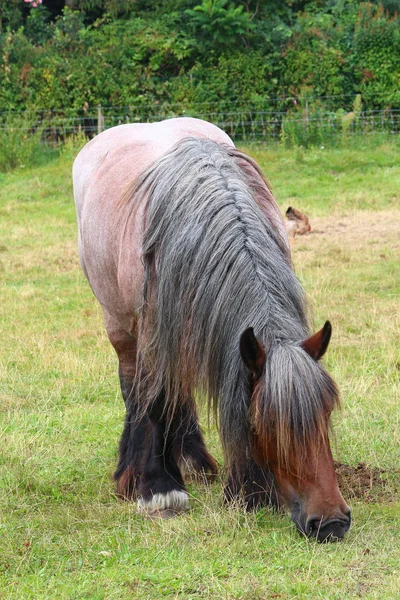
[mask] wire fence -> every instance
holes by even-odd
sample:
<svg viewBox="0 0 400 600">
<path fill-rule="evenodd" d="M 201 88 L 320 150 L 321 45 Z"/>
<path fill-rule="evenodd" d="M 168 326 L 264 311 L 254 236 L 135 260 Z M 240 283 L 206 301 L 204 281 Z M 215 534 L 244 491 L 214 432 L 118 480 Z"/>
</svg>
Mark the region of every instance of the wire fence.
<svg viewBox="0 0 400 600">
<path fill-rule="evenodd" d="M 40 131 L 44 141 L 50 144 L 56 144 L 65 140 L 68 136 L 81 132 L 90 138 L 103 130 L 120 124 L 140 122 L 154 122 L 168 118 L 190 116 L 210 121 L 222 129 L 236 141 L 258 141 L 281 140 L 296 143 L 320 143 L 339 135 L 366 135 L 377 133 L 398 134 L 400 130 L 400 109 L 366 110 L 349 112 L 341 111 L 332 112 L 313 107 L 309 108 L 307 104 L 292 111 L 281 112 L 277 111 L 240 108 L 234 105 L 231 110 L 221 111 L 206 111 L 187 109 L 176 106 L 164 111 L 154 111 L 146 110 L 141 113 L 131 107 L 102 107 L 88 108 L 80 114 L 68 115 L 67 111 L 55 111 L 43 110 L 27 111 L 23 113 L 7 112 L 0 113 L 0 137 L 16 129 L 27 134 Z"/>
</svg>

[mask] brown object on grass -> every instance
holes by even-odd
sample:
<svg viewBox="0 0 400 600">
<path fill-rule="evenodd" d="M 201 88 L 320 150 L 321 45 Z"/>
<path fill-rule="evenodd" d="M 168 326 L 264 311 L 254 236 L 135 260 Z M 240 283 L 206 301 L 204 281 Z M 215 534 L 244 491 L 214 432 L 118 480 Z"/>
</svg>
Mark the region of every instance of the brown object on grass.
<svg viewBox="0 0 400 600">
<path fill-rule="evenodd" d="M 288 235 L 288 236 L 293 238 L 297 235 L 303 235 L 311 231 L 311 226 L 310 226 L 308 217 L 295 208 L 293 207 L 289 207 L 286 212 L 287 221 L 285 223 Z"/>
</svg>

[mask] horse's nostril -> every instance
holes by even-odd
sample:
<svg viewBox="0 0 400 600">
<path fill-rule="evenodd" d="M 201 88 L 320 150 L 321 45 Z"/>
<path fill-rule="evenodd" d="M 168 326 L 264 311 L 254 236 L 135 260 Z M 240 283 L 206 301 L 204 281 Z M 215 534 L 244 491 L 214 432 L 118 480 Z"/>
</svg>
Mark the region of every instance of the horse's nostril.
<svg viewBox="0 0 400 600">
<path fill-rule="evenodd" d="M 316 518 L 309 518 L 306 523 L 306 534 L 310 536 L 314 536 L 318 534 L 319 529 L 321 528 L 322 523 L 322 519 L 323 518 L 320 517 Z"/>
<path fill-rule="evenodd" d="M 339 517 L 332 518 L 324 521 L 323 517 L 312 517 L 306 520 L 305 533 L 310 537 L 316 538 L 319 542 L 336 541 L 343 539 L 343 538 L 350 527 L 351 519 L 350 509 L 348 514 L 343 514 Z"/>
</svg>

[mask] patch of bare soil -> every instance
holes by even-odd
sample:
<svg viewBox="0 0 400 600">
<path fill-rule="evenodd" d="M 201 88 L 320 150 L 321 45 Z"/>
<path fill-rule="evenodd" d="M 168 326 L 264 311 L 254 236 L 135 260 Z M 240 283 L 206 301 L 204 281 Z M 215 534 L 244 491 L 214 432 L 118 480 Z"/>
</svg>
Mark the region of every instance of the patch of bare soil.
<svg viewBox="0 0 400 600">
<path fill-rule="evenodd" d="M 394 243 L 394 247 L 400 247 L 400 210 L 395 210 L 391 209 L 390 211 L 361 211 L 341 217 L 333 216 L 321 218 L 315 217 L 310 219 L 311 231 L 306 237 L 311 237 L 326 238 L 333 242 L 349 246 L 356 246 L 364 244 L 367 240 L 370 243 L 380 243 L 383 238 L 386 242 L 390 240 Z"/>
<path fill-rule="evenodd" d="M 335 470 L 337 475 L 339 487 L 343 495 L 347 500 L 356 499 L 360 499 L 367 502 L 375 502 L 385 500 L 390 500 L 392 496 L 392 490 L 388 489 L 388 484 L 387 471 L 374 467 L 369 467 L 364 463 L 360 463 L 355 466 L 350 466 L 335 461 Z"/>
</svg>

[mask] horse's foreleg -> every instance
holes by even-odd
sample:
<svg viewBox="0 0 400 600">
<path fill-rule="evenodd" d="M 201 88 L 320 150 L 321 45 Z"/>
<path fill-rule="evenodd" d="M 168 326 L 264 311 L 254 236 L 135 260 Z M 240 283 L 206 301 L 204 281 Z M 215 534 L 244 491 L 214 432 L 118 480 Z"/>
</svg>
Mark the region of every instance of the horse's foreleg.
<svg viewBox="0 0 400 600">
<path fill-rule="evenodd" d="M 260 468 L 251 458 L 247 465 L 239 468 L 241 469 L 232 468 L 224 492 L 226 503 L 238 502 L 243 503 L 247 511 L 256 510 L 264 506 L 279 507 L 279 500 L 275 484 L 274 478 L 271 472 Z"/>
<path fill-rule="evenodd" d="M 138 481 L 140 476 L 143 458 L 150 443 L 152 426 L 148 417 L 140 415 L 139 392 L 134 386 L 134 379 L 136 363 L 136 339 L 121 328 L 116 320 L 104 310 L 105 323 L 109 338 L 117 354 L 119 362 L 119 374 L 121 390 L 126 408 L 125 423 L 119 447 L 119 461 L 114 476 L 117 483 L 117 491 L 120 496 L 126 499 L 135 498 Z"/>
<path fill-rule="evenodd" d="M 152 517 L 170 517 L 187 510 L 189 506 L 188 496 L 175 454 L 174 448 L 179 421 L 175 415 L 169 421 L 164 413 L 164 397 L 162 393 L 149 410 L 149 417 L 152 423 L 152 441 L 144 460 L 138 488 L 138 511 Z"/>
<path fill-rule="evenodd" d="M 182 403 L 178 416 L 179 424 L 177 428 L 174 449 L 175 456 L 183 472 L 189 476 L 193 475 L 203 477 L 208 475 L 215 476 L 218 471 L 217 463 L 207 450 L 204 439 L 198 420 L 194 399 L 190 397 Z"/>
</svg>

